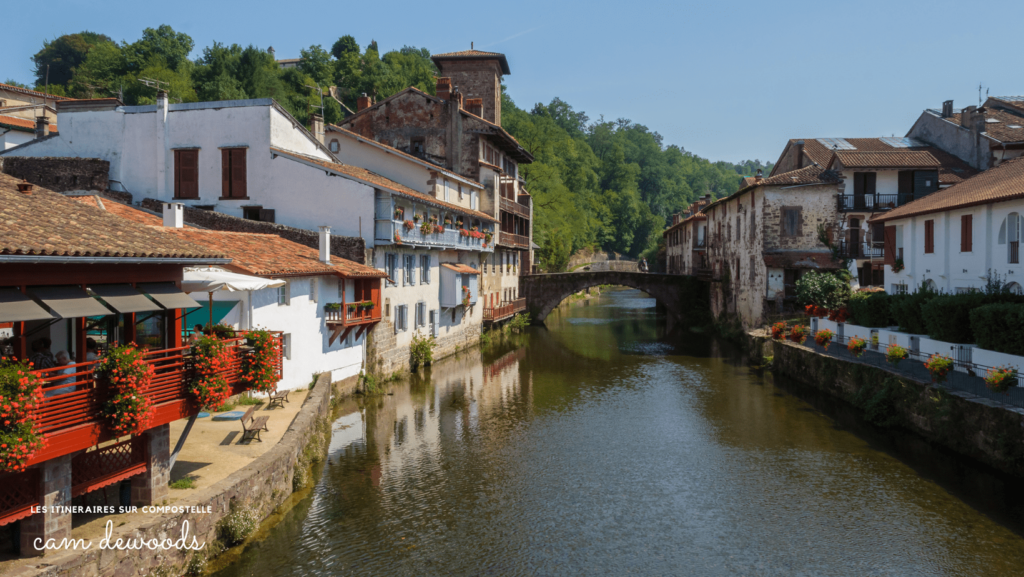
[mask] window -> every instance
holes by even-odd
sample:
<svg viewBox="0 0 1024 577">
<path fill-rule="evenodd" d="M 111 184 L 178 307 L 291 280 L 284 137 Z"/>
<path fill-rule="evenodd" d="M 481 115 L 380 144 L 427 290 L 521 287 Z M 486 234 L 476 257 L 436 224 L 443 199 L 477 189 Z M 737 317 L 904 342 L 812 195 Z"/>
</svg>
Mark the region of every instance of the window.
<svg viewBox="0 0 1024 577">
<path fill-rule="evenodd" d="M 961 215 L 961 248 L 960 252 L 972 252 L 973 234 L 973 215 Z"/>
<path fill-rule="evenodd" d="M 198 149 L 190 150 L 174 150 L 174 197 L 178 199 L 199 199 L 198 188 Z"/>
<path fill-rule="evenodd" d="M 471 204 L 470 208 L 473 210 L 478 210 L 478 199 L 476 190 L 472 190 L 470 193 L 470 204 Z"/>
<path fill-rule="evenodd" d="M 330 143 L 329 148 L 332 153 L 337 153 L 339 150 L 339 143 L 337 139 L 332 139 Z"/>
<path fill-rule="evenodd" d="M 737 242 L 742 236 L 741 231 L 741 227 L 742 223 L 740 215 L 736 215 L 736 238 Z"/>
<path fill-rule="evenodd" d="M 934 220 L 926 220 L 924 223 L 924 254 L 930 254 L 934 253 Z"/>
<path fill-rule="evenodd" d="M 285 284 L 277 288 L 277 304 L 280 305 L 285 306 L 289 305 L 290 298 L 289 291 L 289 283 L 285 280 Z"/>
<path fill-rule="evenodd" d="M 291 353 L 292 349 L 291 342 L 291 334 L 289 333 L 283 335 L 282 344 L 282 354 L 285 359 L 291 360 Z"/>
<path fill-rule="evenodd" d="M 420 272 L 421 284 L 430 284 L 430 255 L 420 255 Z"/>
<path fill-rule="evenodd" d="M 395 332 L 401 332 L 407 330 L 407 305 L 397 305 L 395 308 Z"/>
<path fill-rule="evenodd" d="M 429 331 L 432 336 L 437 337 L 439 332 L 439 311 L 435 310 L 431 310 L 429 313 Z"/>
<path fill-rule="evenodd" d="M 404 280 L 403 285 L 416 285 L 415 270 L 415 255 L 404 255 Z"/>
<path fill-rule="evenodd" d="M 449 184 L 447 180 L 445 180 L 444 183 L 444 200 L 447 202 L 451 201 L 450 200 L 450 188 Z"/>
<path fill-rule="evenodd" d="M 410 139 L 410 154 L 421 157 L 425 155 L 425 137 L 416 137 Z"/>
<path fill-rule="evenodd" d="M 427 318 L 427 311 L 425 302 L 419 302 L 416 304 L 415 327 L 417 328 L 426 326 Z"/>
<path fill-rule="evenodd" d="M 390 302 L 390 298 L 386 298 L 385 301 L 385 305 L 384 316 L 386 317 L 390 317 L 391 311 Z"/>
<path fill-rule="evenodd" d="M 907 294 L 908 290 L 908 286 L 904 283 L 897 284 L 891 284 L 891 294 Z"/>
<path fill-rule="evenodd" d="M 388 277 L 387 283 L 394 286 L 397 286 L 397 265 L 398 259 L 396 254 L 392 253 L 385 253 L 385 272 L 387 273 Z"/>
<path fill-rule="evenodd" d="M 226 148 L 221 150 L 222 154 L 222 199 L 234 199 L 247 198 L 246 148 Z"/>
<path fill-rule="evenodd" d="M 261 221 L 260 215 L 262 210 L 262 206 L 249 206 L 242 208 L 243 212 L 243 218 L 247 220 L 257 221 Z"/>
<path fill-rule="evenodd" d="M 802 236 L 801 228 L 802 220 L 800 207 L 783 207 L 781 213 L 782 220 L 781 233 L 782 237 L 791 237 Z"/>
</svg>

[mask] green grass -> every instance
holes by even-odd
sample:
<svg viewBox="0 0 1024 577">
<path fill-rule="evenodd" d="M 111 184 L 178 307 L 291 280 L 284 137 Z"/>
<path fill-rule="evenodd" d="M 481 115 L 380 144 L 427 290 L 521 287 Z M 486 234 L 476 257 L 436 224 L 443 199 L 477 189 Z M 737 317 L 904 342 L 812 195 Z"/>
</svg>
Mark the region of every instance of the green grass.
<svg viewBox="0 0 1024 577">
<path fill-rule="evenodd" d="M 215 412 L 225 412 L 234 410 L 236 408 L 236 404 L 231 402 L 225 402 L 219 406 L 212 409 L 214 413 Z"/>
<path fill-rule="evenodd" d="M 197 487 L 196 477 L 191 476 L 187 476 L 170 483 L 169 486 L 172 489 L 192 489 Z"/>
<path fill-rule="evenodd" d="M 253 405 L 257 406 L 262 405 L 264 401 L 261 399 L 246 394 L 239 397 L 237 401 L 237 405 L 248 406 Z"/>
</svg>

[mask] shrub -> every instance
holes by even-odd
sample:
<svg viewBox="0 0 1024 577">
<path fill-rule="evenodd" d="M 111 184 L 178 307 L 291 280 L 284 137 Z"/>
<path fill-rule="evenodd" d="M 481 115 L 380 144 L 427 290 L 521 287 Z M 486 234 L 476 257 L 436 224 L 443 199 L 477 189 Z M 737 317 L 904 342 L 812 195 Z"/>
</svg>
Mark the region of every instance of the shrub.
<svg viewBox="0 0 1024 577">
<path fill-rule="evenodd" d="M 970 311 L 984 305 L 987 297 L 978 291 L 964 294 L 942 294 L 935 297 L 922 304 L 921 310 L 925 320 L 926 331 L 930 338 L 953 343 L 973 343 L 975 339 L 970 320 Z"/>
<path fill-rule="evenodd" d="M 807 327 L 802 325 L 795 325 L 791 327 L 789 336 L 792 341 L 802 344 L 806 339 Z"/>
<path fill-rule="evenodd" d="M 227 546 L 233 546 L 242 542 L 257 529 L 259 521 L 257 513 L 253 507 L 246 505 L 238 505 L 236 501 L 231 501 L 231 513 L 218 523 L 218 532 L 221 538 Z"/>
<path fill-rule="evenodd" d="M 895 324 L 892 318 L 890 296 L 883 292 L 863 293 L 852 294 L 847 305 L 854 324 L 873 328 L 890 326 Z"/>
<path fill-rule="evenodd" d="M 798 302 L 803 305 L 811 304 L 831 310 L 837 310 L 845 307 L 850 297 L 851 289 L 848 282 L 829 272 L 810 271 L 802 276 L 796 283 L 796 290 Z"/>
<path fill-rule="evenodd" d="M 424 365 L 428 365 L 432 363 L 433 357 L 433 350 L 436 345 L 436 341 L 432 335 L 421 336 L 418 332 L 413 337 L 411 348 L 412 364 L 414 368 Z"/>
<path fill-rule="evenodd" d="M 515 315 L 506 326 L 512 332 L 518 333 L 526 329 L 529 325 L 531 321 L 530 314 L 528 313 L 521 313 Z"/>
<path fill-rule="evenodd" d="M 939 294 L 923 287 L 912 294 L 891 295 L 889 300 L 891 304 L 890 311 L 892 318 L 899 327 L 900 331 L 916 334 L 927 334 L 927 327 L 922 310 L 922 306 Z"/>
<path fill-rule="evenodd" d="M 970 312 L 970 323 L 978 346 L 985 349 L 1016 355 L 1024 355 L 1024 304 L 998 303 L 981 306 Z"/>
<path fill-rule="evenodd" d="M 944 382 L 948 373 L 953 368 L 953 361 L 951 357 L 942 355 L 936 353 L 931 355 L 928 360 L 924 365 L 928 370 L 931 375 L 933 382 L 938 383 Z"/>
</svg>

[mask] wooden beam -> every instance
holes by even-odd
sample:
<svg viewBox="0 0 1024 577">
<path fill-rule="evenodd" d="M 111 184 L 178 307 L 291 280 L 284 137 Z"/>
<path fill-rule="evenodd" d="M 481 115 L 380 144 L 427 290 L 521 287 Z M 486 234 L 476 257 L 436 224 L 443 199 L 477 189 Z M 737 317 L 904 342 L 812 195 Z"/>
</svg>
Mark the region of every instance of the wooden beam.
<svg viewBox="0 0 1024 577">
<path fill-rule="evenodd" d="M 360 326 L 357 332 L 354 337 L 354 340 L 358 340 L 360 337 L 366 330 L 370 325 L 369 324 L 365 324 Z"/>
<path fill-rule="evenodd" d="M 332 346 L 341 333 L 345 329 L 344 325 L 336 324 L 332 325 L 331 334 L 329 338 L 329 346 Z"/>
</svg>

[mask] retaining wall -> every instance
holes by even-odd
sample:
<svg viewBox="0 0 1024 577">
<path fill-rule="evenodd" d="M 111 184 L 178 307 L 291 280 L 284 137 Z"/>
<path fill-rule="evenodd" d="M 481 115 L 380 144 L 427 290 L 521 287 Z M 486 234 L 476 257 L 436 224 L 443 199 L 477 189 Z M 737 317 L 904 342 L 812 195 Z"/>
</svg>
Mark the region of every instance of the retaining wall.
<svg viewBox="0 0 1024 577">
<path fill-rule="evenodd" d="M 247 466 L 208 488 L 198 492 L 194 496 L 174 502 L 174 506 L 212 507 L 212 514 L 196 514 L 138 515 L 140 519 L 115 528 L 112 541 L 118 538 L 161 539 L 177 540 L 181 535 L 182 522 L 188 520 L 190 528 L 189 533 L 208 546 L 217 539 L 216 524 L 229 514 L 232 500 L 252 506 L 257 510 L 260 520 L 266 520 L 293 492 L 293 475 L 301 453 L 316 428 L 317 419 L 329 415 L 332 390 L 329 374 L 325 373 L 320 377 L 282 438 L 274 447 Z M 147 549 L 124 551 L 100 550 L 98 538 L 88 550 L 51 553 L 41 558 L 27 559 L 25 565 L 5 573 L 5 577 L 40 575 L 65 577 L 94 576 L 126 577 L 130 575 L 182 575 L 191 554 L 189 550 L 152 551 Z M 351 388 L 347 380 L 340 383 L 341 388 Z"/>
<path fill-rule="evenodd" d="M 773 356 L 773 371 L 842 399 L 864 410 L 868 419 L 886 426 L 899 426 L 1014 476 L 1024 477 L 1024 410 L 965 392 L 931 386 L 930 382 L 920 381 L 896 374 L 879 367 L 823 355 L 807 347 L 788 341 L 772 341 L 762 330 L 748 333 L 749 355 L 758 362 L 762 356 Z"/>
</svg>

